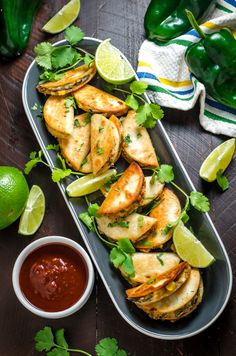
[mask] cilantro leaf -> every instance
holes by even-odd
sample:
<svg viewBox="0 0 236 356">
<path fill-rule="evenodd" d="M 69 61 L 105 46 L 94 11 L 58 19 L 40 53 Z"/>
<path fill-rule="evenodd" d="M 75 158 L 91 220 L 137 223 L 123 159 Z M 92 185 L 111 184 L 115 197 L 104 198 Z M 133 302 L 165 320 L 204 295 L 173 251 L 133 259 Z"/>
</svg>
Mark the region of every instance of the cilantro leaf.
<svg viewBox="0 0 236 356">
<path fill-rule="evenodd" d="M 80 213 L 79 216 L 80 220 L 87 226 L 90 231 L 94 231 L 94 228 L 93 224 L 94 220 L 93 219 L 89 214 L 88 212 L 82 212 L 84 213 Z"/>
<path fill-rule="evenodd" d="M 60 329 L 55 332 L 55 336 L 56 342 L 59 346 L 66 348 L 68 348 L 68 344 L 65 339 L 64 334 L 64 329 L 62 329 L 64 328 Z"/>
<path fill-rule="evenodd" d="M 203 212 L 208 212 L 210 209 L 210 204 L 208 198 L 200 192 L 196 192 L 194 191 L 190 193 L 190 202 L 193 207 L 197 210 Z"/>
<path fill-rule="evenodd" d="M 89 54 L 86 53 L 83 59 L 84 60 L 84 64 L 85 64 L 87 68 L 89 68 L 91 63 L 93 62 L 93 58 L 90 57 Z"/>
<path fill-rule="evenodd" d="M 133 262 L 132 256 L 129 254 L 127 254 L 125 259 L 123 263 L 122 262 L 122 267 L 123 267 L 125 274 L 126 272 L 128 276 L 133 277 L 135 273 Z"/>
<path fill-rule="evenodd" d="M 102 155 L 104 153 L 104 149 L 100 147 L 98 147 L 96 148 L 96 152 L 98 155 Z"/>
<path fill-rule="evenodd" d="M 64 75 L 63 73 L 55 73 L 51 71 L 47 71 L 47 70 L 43 72 L 39 77 L 41 79 L 40 83 L 42 83 L 48 81 L 56 81 L 62 79 Z"/>
<path fill-rule="evenodd" d="M 157 120 L 161 119 L 164 115 L 163 111 L 159 106 L 155 104 L 151 104 L 145 103 L 145 104 L 138 107 L 136 114 L 136 121 L 139 125 L 144 127 L 147 128 L 154 128 Z"/>
<path fill-rule="evenodd" d="M 34 52 L 36 53 L 36 57 L 35 59 L 39 66 L 40 66 L 45 69 L 51 69 L 52 67 L 51 58 L 51 54 L 54 48 L 49 42 L 44 42 L 37 44 L 34 48 Z"/>
<path fill-rule="evenodd" d="M 52 66 L 54 69 L 62 68 L 68 65 L 70 65 L 74 64 L 77 60 L 78 56 L 78 52 L 74 48 L 65 46 L 59 46 L 61 47 L 56 47 L 51 54 L 51 58 Z"/>
<path fill-rule="evenodd" d="M 128 238 L 123 238 L 119 240 L 118 241 L 117 243 L 118 245 L 124 252 L 129 254 L 130 253 L 134 253 L 136 252 L 134 247 Z"/>
<path fill-rule="evenodd" d="M 36 151 L 31 152 L 29 158 L 30 156 L 30 160 L 25 164 L 24 172 L 27 176 L 30 173 L 33 168 L 37 166 L 37 164 L 42 162 L 42 158 L 41 160 L 42 155 L 42 151 L 41 150 L 37 153 Z"/>
<path fill-rule="evenodd" d="M 227 190 L 229 187 L 229 182 L 226 176 L 224 174 L 223 176 L 223 171 L 221 169 L 217 172 L 216 176 L 217 182 L 219 186 L 220 186 L 223 191 Z"/>
<path fill-rule="evenodd" d="M 157 120 L 159 120 L 163 118 L 164 117 L 164 113 L 160 106 L 156 104 L 151 103 L 149 106 L 150 106 L 151 112 L 153 117 Z"/>
<path fill-rule="evenodd" d="M 174 180 L 174 176 L 173 167 L 170 165 L 166 164 L 162 164 L 158 169 L 157 174 L 158 178 L 161 183 L 169 183 Z"/>
<path fill-rule="evenodd" d="M 131 134 L 127 134 L 124 138 L 124 143 L 128 144 L 132 143 L 132 141 L 130 135 Z"/>
<path fill-rule="evenodd" d="M 55 169 L 52 173 L 51 177 L 52 177 L 53 182 L 58 182 L 62 179 L 63 179 L 71 174 L 71 169 L 62 169 L 59 168 Z"/>
<path fill-rule="evenodd" d="M 144 93 L 148 87 L 148 83 L 147 85 L 144 81 L 138 80 L 140 81 L 133 81 L 130 85 L 130 89 L 132 92 L 132 93 L 140 95 Z"/>
<path fill-rule="evenodd" d="M 65 99 L 65 105 L 67 108 L 72 107 L 75 109 L 77 108 L 76 105 L 76 103 L 74 97 L 70 96 L 67 96 Z"/>
<path fill-rule="evenodd" d="M 146 104 L 139 106 L 138 110 L 137 108 L 136 117 L 135 116 L 136 120 L 136 121 L 140 126 L 144 126 L 146 119 L 147 121 L 147 116 L 151 114 L 151 111 L 148 103 L 144 103 Z"/>
<path fill-rule="evenodd" d="M 114 338 L 105 338 L 101 340 L 98 343 L 95 348 L 97 355 L 98 356 L 127 356 L 127 353 L 123 350 L 118 348 L 118 344 L 116 339 Z"/>
<path fill-rule="evenodd" d="M 123 228 L 129 228 L 129 221 L 119 221 L 112 223 L 108 223 L 108 227 L 114 227 L 119 226 Z"/>
<path fill-rule="evenodd" d="M 47 356 L 70 356 L 70 353 L 67 351 L 63 349 L 58 348 L 53 348 L 49 353 L 48 351 Z"/>
<path fill-rule="evenodd" d="M 67 41 L 73 46 L 77 44 L 77 43 L 83 39 L 85 34 L 84 33 L 79 27 L 73 25 L 69 27 L 65 30 L 64 36 Z"/>
<path fill-rule="evenodd" d="M 160 263 L 162 267 L 164 265 L 164 261 L 162 259 L 163 254 L 164 256 L 164 252 L 162 252 L 157 255 L 156 256 L 156 257 Z"/>
<path fill-rule="evenodd" d="M 144 218 L 141 214 L 138 218 L 138 228 L 142 228 L 144 223 Z"/>
<path fill-rule="evenodd" d="M 115 247 L 113 247 L 110 253 L 110 260 L 113 264 L 115 268 L 117 268 L 123 264 L 126 258 L 126 257 L 119 248 Z"/>
<path fill-rule="evenodd" d="M 99 205 L 96 203 L 92 204 L 88 207 L 88 212 L 91 217 L 99 217 L 98 213 L 97 215 L 98 208 L 99 210 Z"/>
<path fill-rule="evenodd" d="M 126 104 L 135 111 L 138 109 L 139 105 L 139 104 L 135 97 L 133 96 L 135 95 L 130 94 L 132 95 L 128 95 L 125 101 Z"/>
<path fill-rule="evenodd" d="M 168 223 L 163 230 L 163 234 L 166 235 L 168 234 L 173 227 L 177 225 L 178 221 L 178 220 L 172 223 Z"/>
<path fill-rule="evenodd" d="M 38 352 L 45 351 L 49 351 L 54 345 L 55 347 L 53 334 L 51 328 L 46 326 L 45 328 L 37 332 L 34 339 L 36 342 L 35 347 L 36 351 L 40 351 Z"/>
<path fill-rule="evenodd" d="M 59 144 L 48 144 L 46 147 L 47 150 L 53 150 L 57 152 L 59 152 L 60 146 L 59 148 Z"/>
</svg>

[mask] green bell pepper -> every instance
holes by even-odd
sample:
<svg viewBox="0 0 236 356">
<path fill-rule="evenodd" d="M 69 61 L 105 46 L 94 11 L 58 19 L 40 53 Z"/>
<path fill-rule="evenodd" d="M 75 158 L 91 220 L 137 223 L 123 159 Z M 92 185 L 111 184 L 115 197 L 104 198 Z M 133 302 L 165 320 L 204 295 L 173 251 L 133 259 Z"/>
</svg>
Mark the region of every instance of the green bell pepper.
<svg viewBox="0 0 236 356">
<path fill-rule="evenodd" d="M 232 108 L 236 109 L 236 41 L 233 35 L 229 29 L 225 28 L 206 36 L 202 31 L 193 15 L 190 11 L 186 10 L 188 18 L 193 27 L 199 34 L 202 39 L 198 42 L 193 44 L 187 48 L 185 55 L 186 62 L 190 70 L 199 81 L 205 85 L 208 94 L 221 103 Z"/>
<path fill-rule="evenodd" d="M 205 16 L 211 11 L 215 4 L 216 0 L 152 0 L 150 3 L 145 15 L 144 21 L 144 25 L 146 33 L 148 39 L 158 43 L 159 42 L 165 42 L 177 37 L 188 31 L 191 28 L 188 19 L 186 18 L 185 9 L 192 11 L 195 17 L 200 20 Z"/>
<path fill-rule="evenodd" d="M 0 57 L 8 59 L 18 56 L 23 52 L 27 45 L 32 25 L 33 19 L 40 4 L 41 4 L 42 0 L 0 0 Z"/>
</svg>

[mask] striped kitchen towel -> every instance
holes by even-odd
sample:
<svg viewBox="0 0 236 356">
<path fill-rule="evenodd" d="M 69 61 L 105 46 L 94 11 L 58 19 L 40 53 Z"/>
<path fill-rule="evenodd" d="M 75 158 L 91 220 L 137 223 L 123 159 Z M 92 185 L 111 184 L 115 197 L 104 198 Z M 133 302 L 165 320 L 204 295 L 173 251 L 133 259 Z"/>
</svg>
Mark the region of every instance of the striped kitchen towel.
<svg viewBox="0 0 236 356">
<path fill-rule="evenodd" d="M 205 88 L 189 71 L 184 59 L 186 47 L 199 40 L 199 36 L 195 30 L 192 30 L 177 38 L 170 41 L 165 45 L 159 46 L 150 41 L 145 40 L 142 45 L 139 52 L 139 59 L 137 73 L 138 77 L 149 85 L 148 95 L 152 101 L 158 103 L 159 105 L 182 110 L 188 110 L 193 108 L 200 94 L 200 124 L 207 130 L 213 133 L 236 137 L 236 110 L 227 107 L 216 101 L 208 95 L 206 95 Z M 211 33 L 223 27 L 230 27 L 236 37 L 236 0 L 218 0 L 214 11 L 204 24 L 200 26 L 205 33 Z"/>
</svg>

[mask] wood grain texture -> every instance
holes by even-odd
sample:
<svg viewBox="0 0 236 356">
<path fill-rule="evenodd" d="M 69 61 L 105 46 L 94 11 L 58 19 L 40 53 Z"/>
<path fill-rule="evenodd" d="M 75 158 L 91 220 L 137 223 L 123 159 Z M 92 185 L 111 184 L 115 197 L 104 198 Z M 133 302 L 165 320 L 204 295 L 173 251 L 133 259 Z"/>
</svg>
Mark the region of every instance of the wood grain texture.
<svg viewBox="0 0 236 356">
<path fill-rule="evenodd" d="M 18 222 L 0 232 L 0 352 L 0 356 L 25 356 L 36 355 L 33 338 L 36 331 L 47 325 L 57 328 L 64 327 L 71 345 L 83 348 L 94 354 L 94 346 L 98 339 L 109 336 L 117 338 L 121 347 L 129 351 L 131 356 L 176 356 L 227 356 L 236 355 L 236 290 L 234 285 L 230 301 L 220 318 L 208 329 L 196 337 L 180 341 L 163 341 L 146 337 L 130 327 L 119 315 L 112 303 L 99 277 L 97 277 L 95 288 L 89 302 L 76 314 L 62 320 L 45 320 L 31 314 L 20 305 L 13 292 L 11 281 L 12 267 L 19 252 L 31 241 L 47 235 L 60 235 L 72 238 L 83 244 L 78 232 L 56 185 L 51 182 L 49 173 L 45 168 L 39 167 L 28 176 L 29 185 L 39 184 L 45 192 L 47 205 L 44 222 L 34 237 L 21 237 L 17 235 Z M 197 105 L 193 110 L 187 112 L 165 109 L 165 119 L 163 123 L 176 149 L 196 188 L 206 193 L 213 204 L 210 214 L 230 256 L 235 276 L 236 260 L 236 180 L 235 176 L 236 162 L 235 158 L 226 172 L 230 182 L 230 189 L 222 194 L 216 184 L 203 183 L 198 176 L 199 168 L 203 160 L 216 145 L 227 138 L 213 135 L 201 129 L 198 118 L 199 108 Z M 1 97 L 0 114 L 0 165 L 14 165 L 22 170 L 30 152 L 38 149 L 38 145 L 24 112 L 21 99 L 21 88 L 24 74 L 33 57 L 33 48 L 37 42 L 47 40 L 54 42 L 62 38 L 61 34 L 53 37 L 42 33 L 40 29 L 47 20 L 64 5 L 65 1 L 61 0 L 55 1 L 44 1 L 35 19 L 28 48 L 20 58 L 8 63 L 0 63 L 0 93 Z M 81 0 L 81 11 L 76 23 L 83 29 L 87 36 L 94 36 L 102 39 L 111 38 L 113 43 L 128 57 L 132 64 L 136 67 L 138 50 L 144 38 L 143 17 L 149 0 Z"/>
</svg>

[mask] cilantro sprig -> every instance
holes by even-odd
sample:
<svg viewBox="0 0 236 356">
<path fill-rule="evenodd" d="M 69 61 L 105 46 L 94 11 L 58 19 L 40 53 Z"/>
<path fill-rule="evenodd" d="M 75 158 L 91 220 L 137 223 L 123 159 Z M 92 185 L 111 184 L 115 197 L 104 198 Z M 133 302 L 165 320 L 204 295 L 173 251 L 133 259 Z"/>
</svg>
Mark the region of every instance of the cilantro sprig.
<svg viewBox="0 0 236 356">
<path fill-rule="evenodd" d="M 81 220 L 87 227 L 91 231 L 96 232 L 99 238 L 107 247 L 111 249 L 110 254 L 110 260 L 116 269 L 117 268 L 122 267 L 126 274 L 130 277 L 134 277 L 134 269 L 132 257 L 132 254 L 136 252 L 134 247 L 128 238 L 123 238 L 116 242 L 112 242 L 108 241 L 102 237 L 98 230 L 96 225 L 95 218 L 99 218 L 98 211 L 99 207 L 97 203 L 91 204 L 86 195 L 85 199 L 87 203 L 88 207 L 87 211 L 80 213 L 79 217 Z M 122 224 L 124 228 L 128 228 L 127 224 Z M 115 226 L 114 223 L 111 227 Z"/>
<path fill-rule="evenodd" d="M 217 173 L 216 175 L 216 179 L 218 184 L 221 188 L 224 191 L 228 189 L 229 187 L 229 182 L 227 178 L 223 173 L 224 172 L 220 169 Z"/>
<path fill-rule="evenodd" d="M 125 103 L 132 109 L 136 112 L 136 121 L 138 125 L 146 128 L 154 128 L 158 120 L 162 119 L 164 115 L 163 111 L 159 105 L 147 102 L 142 96 L 148 87 L 146 83 L 140 80 L 141 81 L 133 81 L 129 87 L 130 91 L 110 85 L 106 87 L 111 91 L 119 91 L 128 94 L 126 98 Z"/>
<path fill-rule="evenodd" d="M 153 173 L 151 181 L 151 184 L 154 184 L 157 179 L 162 183 L 169 183 L 173 186 L 185 196 L 186 200 L 185 205 L 181 212 L 180 216 L 177 220 L 167 224 L 163 231 L 164 234 L 167 234 L 171 229 L 177 225 L 181 219 L 185 224 L 189 220 L 189 216 L 187 212 L 192 207 L 201 212 L 208 212 L 210 209 L 210 203 L 207 197 L 203 193 L 195 191 L 192 191 L 189 195 L 174 182 L 174 177 L 175 179 L 174 173 L 173 166 L 168 164 L 162 164 L 156 169 L 152 169 Z"/>
<path fill-rule="evenodd" d="M 70 352 L 82 354 L 88 356 L 92 356 L 91 354 L 82 349 L 78 349 L 70 348 L 65 338 L 64 329 L 60 329 L 55 331 L 55 336 L 53 333 L 51 327 L 46 326 L 37 332 L 34 339 L 35 341 L 35 350 L 39 352 L 45 351 L 47 356 L 70 356 Z M 95 347 L 96 355 L 99 356 L 128 356 L 125 350 L 119 349 L 117 340 L 115 338 L 111 338 L 107 337 L 108 338 L 101 339 Z"/>
<path fill-rule="evenodd" d="M 73 68 L 77 65 L 83 60 L 85 64 L 89 69 L 90 64 L 93 60 L 92 56 L 91 56 L 86 53 L 84 57 L 81 55 L 75 46 L 79 42 L 83 39 L 84 35 L 81 29 L 76 26 L 72 25 L 65 30 L 64 36 L 68 43 L 68 45 L 58 46 L 60 47 L 54 47 L 51 43 L 47 42 L 43 42 L 36 45 L 34 49 L 36 55 L 35 59 L 37 63 L 43 70 L 40 76 L 41 83 L 43 82 L 60 80 L 63 76 L 63 72 Z"/>
<path fill-rule="evenodd" d="M 69 170 L 66 166 L 65 160 L 62 157 L 59 152 L 59 145 L 57 144 L 50 144 L 46 146 L 47 151 L 48 150 L 53 150 L 57 152 L 57 156 L 59 161 L 61 165 L 61 168 L 50 165 L 43 159 L 43 154 L 42 150 L 36 151 L 31 152 L 29 156 L 30 160 L 25 164 L 24 172 L 27 176 L 31 171 L 31 170 L 39 164 L 42 164 L 46 166 L 52 170 L 52 172 L 51 177 L 53 182 L 58 182 L 68 176 L 72 174 L 80 175 L 84 175 L 83 174 L 79 172 L 75 172 L 70 169 Z"/>
</svg>

